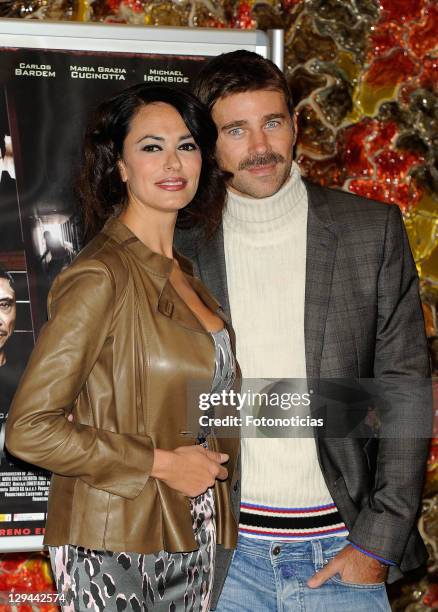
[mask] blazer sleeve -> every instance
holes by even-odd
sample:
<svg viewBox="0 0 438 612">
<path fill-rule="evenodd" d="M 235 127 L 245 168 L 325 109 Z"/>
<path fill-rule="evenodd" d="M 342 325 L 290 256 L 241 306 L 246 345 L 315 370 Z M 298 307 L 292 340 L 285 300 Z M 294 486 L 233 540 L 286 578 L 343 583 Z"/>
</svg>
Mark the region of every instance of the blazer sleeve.
<svg viewBox="0 0 438 612">
<path fill-rule="evenodd" d="M 106 342 L 111 342 L 112 322 L 116 291 L 114 278 L 105 264 L 97 260 L 84 259 L 76 262 L 56 279 L 48 298 L 49 320 L 42 329 L 9 411 L 6 429 L 6 446 L 13 455 L 60 475 L 79 478 L 92 487 L 130 499 L 135 498 L 144 487 L 152 468 L 154 453 L 152 441 L 146 434 L 121 434 L 70 421 L 66 418 L 73 408 L 74 402 L 87 383 L 87 378 Z"/>
<path fill-rule="evenodd" d="M 391 562 L 399 564 L 418 513 L 427 460 L 429 440 L 432 429 L 432 400 L 429 362 L 422 311 L 418 291 L 418 278 L 400 211 L 397 206 L 388 206 L 388 213 L 383 257 L 378 280 L 378 311 L 374 366 L 374 383 L 378 388 L 380 399 L 377 409 L 381 422 L 374 485 L 367 505 L 363 507 L 349 534 L 349 539 L 355 544 Z"/>
</svg>

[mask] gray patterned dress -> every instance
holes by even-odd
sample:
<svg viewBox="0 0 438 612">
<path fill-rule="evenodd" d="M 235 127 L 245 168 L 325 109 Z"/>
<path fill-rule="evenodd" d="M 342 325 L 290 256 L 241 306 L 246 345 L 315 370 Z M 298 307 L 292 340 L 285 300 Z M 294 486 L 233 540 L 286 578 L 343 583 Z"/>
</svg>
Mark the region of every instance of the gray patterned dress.
<svg viewBox="0 0 438 612">
<path fill-rule="evenodd" d="M 146 611 L 163 612 L 208 612 L 213 578 L 216 535 L 214 499 L 213 489 L 208 489 L 206 493 L 190 500 L 193 529 L 199 549 L 192 552 L 172 553 L 161 551 L 154 554 L 144 554 L 124 552 L 97 551 L 71 545 L 49 547 L 52 566 L 58 592 L 65 597 L 62 607 L 63 612 L 92 610 L 96 612 Z M 232 386 L 235 375 L 235 363 L 227 330 L 211 333 L 215 346 L 215 371 L 211 392 L 219 392 Z M 209 432 L 200 432 L 202 437 Z"/>
</svg>

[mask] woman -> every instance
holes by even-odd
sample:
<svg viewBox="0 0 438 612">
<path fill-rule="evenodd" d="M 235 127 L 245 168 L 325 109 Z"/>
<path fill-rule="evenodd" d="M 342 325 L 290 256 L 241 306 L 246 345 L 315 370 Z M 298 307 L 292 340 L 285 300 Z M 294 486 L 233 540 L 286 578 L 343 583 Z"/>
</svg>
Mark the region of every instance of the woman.
<svg viewBox="0 0 438 612">
<path fill-rule="evenodd" d="M 49 545 L 59 592 L 64 593 L 66 609 L 133 610 L 185 610 L 209 610 L 215 540 L 230 548 L 236 544 L 236 524 L 229 507 L 229 479 L 234 471 L 238 440 L 208 438 L 208 447 L 194 444 L 197 432 L 187 432 L 187 396 L 191 382 L 204 381 L 204 390 L 231 388 L 236 373 L 225 318 L 218 304 L 192 274 L 191 264 L 171 250 L 177 214 L 184 209 L 186 224 L 192 220 L 208 232 L 210 219 L 218 220 L 225 197 L 224 182 L 213 158 L 217 132 L 203 106 L 191 94 L 162 87 L 139 85 L 124 91 L 102 105 L 87 132 L 81 192 L 86 224 L 90 234 L 103 227 L 66 271 L 57 276 L 49 296 L 49 321 L 42 330 L 13 403 L 7 424 L 6 443 L 12 454 L 52 471 L 45 544 Z"/>
</svg>

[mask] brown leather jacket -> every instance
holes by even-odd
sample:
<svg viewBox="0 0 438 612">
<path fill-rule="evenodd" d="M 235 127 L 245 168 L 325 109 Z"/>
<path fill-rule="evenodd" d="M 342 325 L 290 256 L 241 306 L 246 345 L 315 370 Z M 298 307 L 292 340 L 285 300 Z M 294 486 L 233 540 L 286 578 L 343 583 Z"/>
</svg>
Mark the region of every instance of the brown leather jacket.
<svg viewBox="0 0 438 612">
<path fill-rule="evenodd" d="M 196 550 L 188 498 L 149 476 L 153 464 L 153 448 L 171 449 L 196 442 L 187 433 L 187 384 L 194 380 L 206 380 L 205 390 L 209 392 L 214 370 L 214 345 L 211 337 L 168 282 L 173 261 L 151 251 L 114 217 L 80 254 L 69 268 L 57 277 L 49 295 L 49 320 L 42 330 L 13 402 L 7 422 L 6 445 L 14 455 L 53 472 L 45 539 L 47 545 L 72 544 L 102 550 L 148 553 L 164 550 L 171 552 Z M 227 549 L 235 546 L 238 529 L 230 508 L 229 491 L 238 451 L 238 439 L 219 440 L 212 437 L 208 447 L 230 453 L 228 482 L 216 482 L 217 538 Z M 176 255 L 187 277 L 204 302 L 224 319 L 234 344 L 234 337 L 217 302 L 193 275 L 190 261 Z M 71 411 L 75 417 L 72 423 L 66 417 Z"/>
</svg>

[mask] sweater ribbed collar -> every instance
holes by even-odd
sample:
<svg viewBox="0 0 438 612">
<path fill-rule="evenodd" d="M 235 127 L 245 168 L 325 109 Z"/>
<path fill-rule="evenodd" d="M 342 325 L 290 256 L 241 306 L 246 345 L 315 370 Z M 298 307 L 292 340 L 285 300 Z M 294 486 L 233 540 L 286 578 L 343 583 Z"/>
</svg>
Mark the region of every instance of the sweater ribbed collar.
<svg viewBox="0 0 438 612">
<path fill-rule="evenodd" d="M 288 218 L 292 218 L 300 211 L 306 210 L 307 204 L 307 190 L 302 180 L 298 166 L 294 161 L 292 165 L 290 177 L 278 192 L 269 197 L 263 198 L 249 198 L 235 193 L 229 190 L 224 216 L 224 225 L 234 229 L 253 231 L 271 231 L 283 227 Z"/>
</svg>

